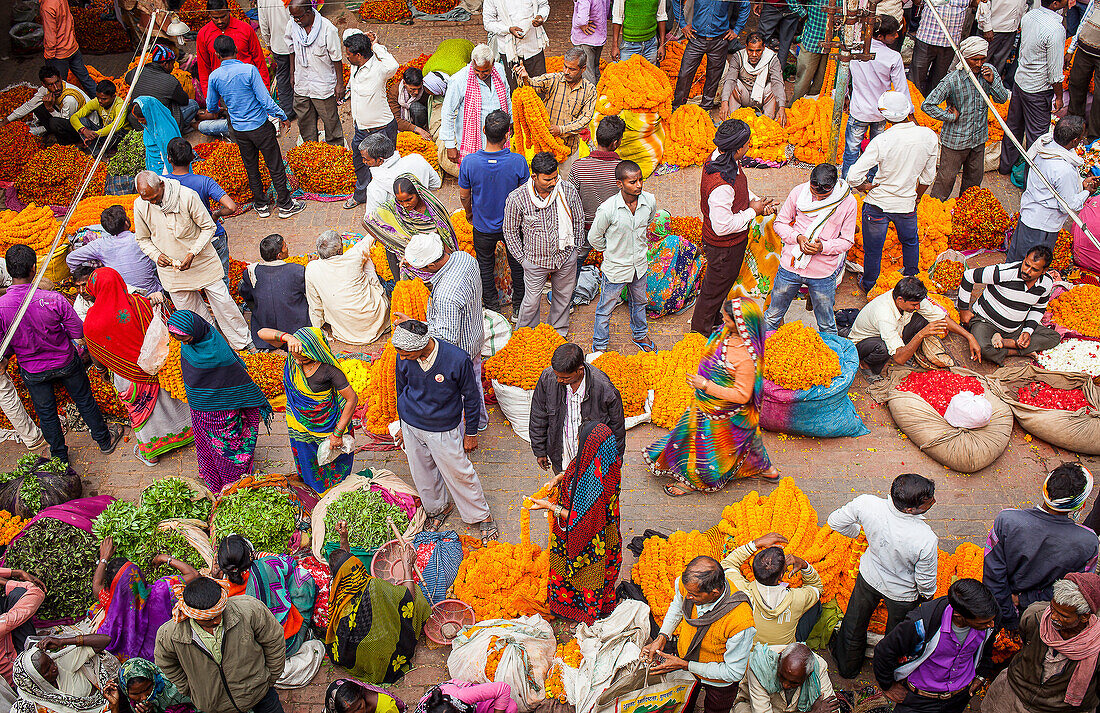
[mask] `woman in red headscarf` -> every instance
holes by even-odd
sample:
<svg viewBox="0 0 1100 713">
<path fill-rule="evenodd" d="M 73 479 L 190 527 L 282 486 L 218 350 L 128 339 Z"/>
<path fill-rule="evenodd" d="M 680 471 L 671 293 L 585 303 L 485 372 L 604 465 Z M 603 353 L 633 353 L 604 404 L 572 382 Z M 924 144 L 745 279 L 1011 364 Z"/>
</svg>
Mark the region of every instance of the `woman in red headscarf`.
<svg viewBox="0 0 1100 713">
<path fill-rule="evenodd" d="M 145 296 L 129 293 L 121 275 L 113 268 L 103 267 L 96 270 L 88 281 L 87 290 L 94 302 L 85 319 L 84 334 L 90 354 L 97 364 L 113 373 L 113 383 L 129 415 L 137 442 L 133 451 L 144 464 L 151 467 L 157 463 L 159 456 L 193 442 L 190 413 L 186 404 L 176 399 L 160 387 L 157 377 L 144 372 L 137 363 L 146 332 L 155 316 L 152 305 Z"/>
</svg>

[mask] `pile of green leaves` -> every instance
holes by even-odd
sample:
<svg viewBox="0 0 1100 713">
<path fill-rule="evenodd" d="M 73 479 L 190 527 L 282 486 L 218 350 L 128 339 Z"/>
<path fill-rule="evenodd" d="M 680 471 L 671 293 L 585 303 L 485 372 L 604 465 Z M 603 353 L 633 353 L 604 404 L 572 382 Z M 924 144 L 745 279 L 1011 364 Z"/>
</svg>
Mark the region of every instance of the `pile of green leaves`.
<svg viewBox="0 0 1100 713">
<path fill-rule="evenodd" d="M 42 579 L 46 586 L 45 600 L 36 614 L 37 619 L 48 620 L 82 617 L 93 602 L 92 579 L 98 557 L 98 542 L 92 534 L 56 519 L 45 517 L 30 525 L 18 540 L 8 547 L 5 563 L 7 567 L 24 570 Z"/>
<path fill-rule="evenodd" d="M 57 458 L 53 458 L 39 466 L 39 457 L 35 454 L 28 454 L 23 456 L 17 461 L 16 468 L 6 473 L 0 473 L 0 486 L 18 478 L 22 479 L 19 490 L 19 497 L 25 507 L 27 518 L 36 514 L 42 509 L 42 486 L 38 473 L 64 475 L 69 465 Z"/>
<path fill-rule="evenodd" d="M 150 582 L 170 574 L 175 574 L 179 571 L 166 565 L 154 568 L 151 561 L 158 554 L 163 553 L 188 562 L 198 570 L 206 565 L 200 554 L 188 543 L 183 535 L 174 531 L 164 532 L 156 528 L 162 518 L 157 517 L 155 511 L 131 502 L 115 500 L 93 521 L 93 535 L 98 543 L 108 536 L 112 537 L 116 547 L 116 556 L 123 557 L 139 566 Z"/>
<path fill-rule="evenodd" d="M 160 565 L 155 567 L 151 564 L 151 559 L 157 554 L 165 553 L 174 559 L 185 561 L 197 570 L 203 569 L 207 564 L 198 551 L 193 548 L 182 533 L 175 530 L 156 530 L 153 535 L 148 549 L 149 561 L 142 561 L 140 565 L 149 583 L 170 575 L 179 575 L 179 570 L 167 564 Z"/>
<path fill-rule="evenodd" d="M 143 491 L 140 500 L 140 507 L 149 513 L 155 522 L 173 518 L 197 519 L 206 522 L 209 516 L 211 505 L 209 501 L 195 493 L 182 479 L 167 477 L 154 482 Z"/>
<path fill-rule="evenodd" d="M 386 518 L 391 517 L 400 532 L 404 532 L 410 522 L 406 513 L 401 507 L 386 502 L 378 492 L 366 490 L 356 490 L 343 493 L 327 508 L 325 516 L 325 542 L 340 542 L 336 527 L 337 523 L 342 520 L 347 523 L 350 546 L 369 550 L 378 548 L 393 537 Z"/>
<path fill-rule="evenodd" d="M 236 533 L 250 540 L 257 551 L 275 554 L 289 554 L 289 541 L 296 527 L 298 509 L 284 493 L 269 487 L 240 489 L 221 499 L 216 508 L 212 522 L 212 539 L 215 546 L 226 535 Z"/>
<path fill-rule="evenodd" d="M 108 174 L 114 176 L 133 176 L 145 168 L 145 151 L 142 131 L 130 131 L 120 141 L 116 154 L 108 161 L 107 168 Z"/>
</svg>

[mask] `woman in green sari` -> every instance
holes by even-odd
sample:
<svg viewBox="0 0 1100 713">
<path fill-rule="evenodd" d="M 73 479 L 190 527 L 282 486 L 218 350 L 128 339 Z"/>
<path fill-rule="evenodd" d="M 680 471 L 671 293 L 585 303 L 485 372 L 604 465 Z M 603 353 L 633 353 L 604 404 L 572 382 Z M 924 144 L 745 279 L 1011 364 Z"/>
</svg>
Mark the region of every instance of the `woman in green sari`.
<svg viewBox="0 0 1100 713">
<path fill-rule="evenodd" d="M 403 174 L 394 181 L 394 199 L 388 201 L 364 218 L 363 223 L 366 230 L 386 247 L 391 270 L 396 278 L 400 279 L 401 273 L 428 281 L 431 273 L 399 263 L 410 238 L 419 233 L 436 232 L 453 253 L 458 249 L 457 237 L 447 210 L 433 194 L 411 174 Z"/>
<path fill-rule="evenodd" d="M 117 682 L 113 681 L 105 685 L 104 694 L 108 702 L 111 713 L 190 713 L 195 710 L 189 697 L 179 692 L 175 685 L 166 678 L 159 667 L 146 659 L 138 658 L 131 658 L 122 664 L 117 677 Z"/>
</svg>

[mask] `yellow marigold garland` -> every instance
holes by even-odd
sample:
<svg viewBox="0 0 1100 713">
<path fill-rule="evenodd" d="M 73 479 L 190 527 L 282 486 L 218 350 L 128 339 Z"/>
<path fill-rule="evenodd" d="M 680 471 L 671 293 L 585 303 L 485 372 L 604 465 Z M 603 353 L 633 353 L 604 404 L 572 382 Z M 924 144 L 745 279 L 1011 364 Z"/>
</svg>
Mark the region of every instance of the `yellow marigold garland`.
<svg viewBox="0 0 1100 713">
<path fill-rule="evenodd" d="M 369 403 L 370 394 L 369 387 L 370 383 L 371 363 L 351 356 L 339 356 L 339 366 L 347 377 L 350 384 L 357 394 L 359 406 L 363 406 Z"/>
<path fill-rule="evenodd" d="M 49 206 L 39 206 L 32 203 L 21 211 L 12 211 L 8 210 L 0 212 L 0 250 L 5 251 L 13 245 L 20 244 L 30 246 L 40 257 L 48 250 L 57 232 L 59 224 Z"/>
<path fill-rule="evenodd" d="M 180 344 L 177 339 L 169 339 L 169 356 L 157 375 L 161 387 L 167 390 L 170 395 L 178 400 L 186 402 L 186 391 L 183 383 L 180 360 L 181 359 Z"/>
<path fill-rule="evenodd" d="M 650 63 L 639 54 L 634 54 L 628 60 L 610 64 L 602 74 L 597 87 L 597 97 L 596 111 L 603 115 L 616 115 L 625 110 L 640 110 L 657 112 L 664 121 L 671 120 L 672 108 L 673 86 L 664 72 Z"/>
<path fill-rule="evenodd" d="M 546 151 L 552 152 L 560 163 L 569 157 L 570 151 L 560 137 L 553 136 L 549 131 L 549 116 L 545 105 L 531 86 L 520 86 L 513 92 L 512 101 L 514 133 L 511 146 L 513 151 L 525 156 L 530 152 L 536 153 Z"/>
<path fill-rule="evenodd" d="M 714 137 L 717 130 L 709 114 L 697 105 L 689 103 L 680 107 L 672 114 L 664 150 L 663 161 L 668 164 L 684 167 L 703 163 L 715 150 Z"/>
<path fill-rule="evenodd" d="M 640 416 L 644 411 L 645 402 L 648 395 L 648 386 L 642 365 L 637 355 L 627 357 L 615 351 L 607 351 L 594 360 L 592 365 L 604 372 L 619 391 L 622 397 L 625 417 Z"/>
<path fill-rule="evenodd" d="M 1067 291 L 1050 301 L 1050 308 L 1054 322 L 1061 326 L 1089 337 L 1100 338 L 1100 286 L 1081 284 Z"/>
<path fill-rule="evenodd" d="M 21 518 L 13 515 L 6 510 L 0 510 L 0 546 L 7 545 L 15 535 L 21 531 L 27 522 Z"/>
<path fill-rule="evenodd" d="M 390 267 L 385 246 L 381 242 L 376 240 L 371 246 L 369 253 L 376 272 L 380 279 L 384 281 L 394 281 L 394 276 Z"/>
<path fill-rule="evenodd" d="M 764 377 L 781 387 L 797 391 L 808 389 L 814 386 L 828 386 L 841 372 L 839 357 L 824 341 L 818 332 L 808 327 L 802 321 L 794 321 L 784 325 L 766 339 L 764 351 Z"/>
<path fill-rule="evenodd" d="M 553 351 L 566 341 L 548 324 L 542 323 L 535 328 L 520 328 L 515 330 L 506 345 L 485 362 L 485 373 L 487 377 L 505 384 L 529 390 L 533 389 L 543 370 L 550 366 L 550 362 Z"/>
<path fill-rule="evenodd" d="M 86 197 L 82 199 L 73 213 L 66 230 L 70 234 L 76 233 L 79 229 L 99 224 L 101 213 L 110 206 L 119 205 L 123 207 L 132 225 L 134 220 L 133 213 L 134 200 L 138 197 L 135 193 L 118 196 L 98 196 Z"/>
<path fill-rule="evenodd" d="M 401 280 L 396 283 L 391 299 L 391 315 L 404 314 L 413 319 L 422 321 L 426 319 L 426 308 L 429 297 L 429 293 L 425 284 L 419 277 L 411 280 Z"/>
</svg>

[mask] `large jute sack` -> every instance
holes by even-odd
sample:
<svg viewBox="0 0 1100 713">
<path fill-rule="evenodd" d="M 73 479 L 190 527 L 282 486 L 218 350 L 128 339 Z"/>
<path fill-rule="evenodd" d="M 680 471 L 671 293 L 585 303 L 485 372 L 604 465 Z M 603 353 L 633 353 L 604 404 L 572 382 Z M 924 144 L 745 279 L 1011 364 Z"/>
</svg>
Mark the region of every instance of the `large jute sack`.
<svg viewBox="0 0 1100 713">
<path fill-rule="evenodd" d="M 1047 370 L 1029 363 L 1022 363 L 1000 368 L 988 377 L 991 390 L 1008 405 L 1024 430 L 1036 437 L 1052 445 L 1083 454 L 1100 454 L 1100 389 L 1088 374 Z M 1059 389 L 1081 389 L 1092 410 L 1081 409 L 1074 411 L 1042 408 L 1022 403 L 1016 399 L 1017 390 L 1033 382 L 1040 382 Z"/>
<path fill-rule="evenodd" d="M 984 396 L 992 406 L 992 417 L 987 425 L 977 429 L 956 428 L 950 425 L 930 403 L 916 393 L 897 391 L 898 383 L 915 370 L 893 367 L 888 377 L 869 388 L 868 393 L 880 403 L 885 404 L 898 428 L 920 449 L 939 463 L 961 473 L 974 473 L 992 464 L 1005 450 L 1011 438 L 1014 414 L 1007 404 L 993 393 L 986 378 L 972 371 L 957 367 L 950 369 L 953 373 L 976 378 L 983 384 Z"/>
</svg>

